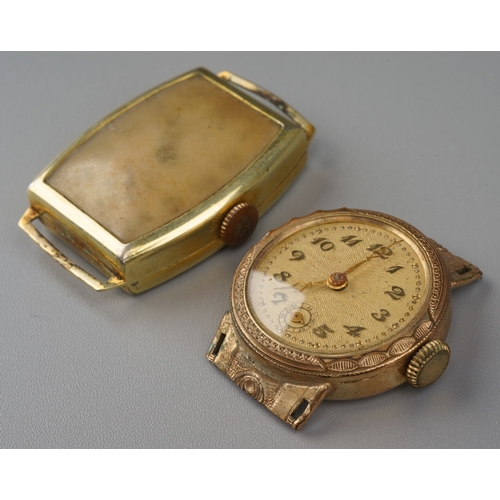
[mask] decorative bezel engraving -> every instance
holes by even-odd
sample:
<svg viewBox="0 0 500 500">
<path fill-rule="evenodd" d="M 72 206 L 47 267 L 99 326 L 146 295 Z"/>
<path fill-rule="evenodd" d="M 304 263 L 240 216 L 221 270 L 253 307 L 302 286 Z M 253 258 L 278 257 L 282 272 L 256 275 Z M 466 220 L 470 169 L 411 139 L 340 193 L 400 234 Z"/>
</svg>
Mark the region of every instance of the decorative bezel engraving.
<svg viewBox="0 0 500 500">
<path fill-rule="evenodd" d="M 376 211 L 345 209 L 330 211 L 319 211 L 305 217 L 297 218 L 270 232 L 248 252 L 240 264 L 233 281 L 232 294 L 232 313 L 239 335 L 253 352 L 283 370 L 325 377 L 341 377 L 347 375 L 355 375 L 385 367 L 393 364 L 398 366 L 425 343 L 437 336 L 444 338 L 446 334 L 441 327 L 450 301 L 450 287 L 443 261 L 431 241 L 411 225 L 395 217 Z M 258 325 L 254 319 L 247 298 L 246 289 L 253 262 L 258 258 L 259 254 L 275 244 L 289 233 L 299 228 L 335 219 L 339 217 L 352 221 L 363 219 L 396 229 L 403 233 L 417 244 L 427 265 L 431 287 L 427 305 L 416 319 L 385 344 L 379 346 L 370 353 L 324 356 L 314 355 L 289 346 L 279 341 Z"/>
</svg>

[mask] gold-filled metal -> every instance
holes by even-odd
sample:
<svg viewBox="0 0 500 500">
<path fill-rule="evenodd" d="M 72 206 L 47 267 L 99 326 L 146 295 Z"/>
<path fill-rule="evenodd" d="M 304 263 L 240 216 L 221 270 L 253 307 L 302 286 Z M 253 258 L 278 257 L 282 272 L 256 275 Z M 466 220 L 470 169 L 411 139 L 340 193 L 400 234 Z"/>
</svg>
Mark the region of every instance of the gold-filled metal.
<svg viewBox="0 0 500 500">
<path fill-rule="evenodd" d="M 224 246 L 221 230 L 224 218 L 234 207 L 246 204 L 255 207 L 257 220 L 282 195 L 303 168 L 314 129 L 300 114 L 273 94 L 229 72 L 223 72 L 218 76 L 200 67 L 140 95 L 96 124 L 59 155 L 31 184 L 28 191 L 30 207 L 19 223 L 35 242 L 65 268 L 98 291 L 118 287 L 132 294 L 140 293 L 171 278 L 196 264 Z M 110 279 L 104 281 L 98 280 L 75 264 L 39 233 L 31 222 L 38 220 Z M 250 96 L 247 91 L 255 93 L 280 109 L 275 110 Z M 241 221 L 231 236 L 242 235 L 250 222 Z"/>
<path fill-rule="evenodd" d="M 424 387 L 437 379 L 447 366 L 450 351 L 445 342 L 451 319 L 450 291 L 454 287 L 472 282 L 483 275 L 478 268 L 451 253 L 406 222 L 389 215 L 365 210 L 340 209 L 332 211 L 319 211 L 307 216 L 295 219 L 270 232 L 248 252 L 240 264 L 233 279 L 230 309 L 224 316 L 207 355 L 213 364 L 283 421 L 298 430 L 304 425 L 323 399 L 346 400 L 376 395 L 406 382 L 416 387 Z"/>
</svg>

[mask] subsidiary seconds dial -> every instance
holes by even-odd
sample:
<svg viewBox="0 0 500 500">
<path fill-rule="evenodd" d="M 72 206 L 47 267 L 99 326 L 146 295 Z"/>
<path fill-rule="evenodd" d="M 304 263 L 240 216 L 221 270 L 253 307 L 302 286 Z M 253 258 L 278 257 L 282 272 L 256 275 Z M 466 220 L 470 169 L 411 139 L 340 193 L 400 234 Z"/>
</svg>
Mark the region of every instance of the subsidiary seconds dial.
<svg viewBox="0 0 500 500">
<path fill-rule="evenodd" d="M 246 287 L 247 301 L 255 321 L 262 329 L 285 345 L 311 353 L 329 355 L 339 355 L 366 351 L 385 343 L 397 335 L 418 317 L 430 293 L 428 266 L 417 242 L 409 235 L 396 228 L 369 218 L 340 215 L 334 219 L 316 220 L 273 241 L 258 254 L 252 264 Z"/>
</svg>

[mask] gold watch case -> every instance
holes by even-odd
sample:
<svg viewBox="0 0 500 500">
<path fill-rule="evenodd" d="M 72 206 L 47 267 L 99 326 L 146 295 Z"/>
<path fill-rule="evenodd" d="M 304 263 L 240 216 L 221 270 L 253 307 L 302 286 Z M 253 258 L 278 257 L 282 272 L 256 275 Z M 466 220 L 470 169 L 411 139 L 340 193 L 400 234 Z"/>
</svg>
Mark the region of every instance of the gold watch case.
<svg viewBox="0 0 500 500">
<path fill-rule="evenodd" d="M 300 430 L 323 399 L 347 400 L 375 395 L 407 382 L 416 387 L 424 387 L 437 379 L 447 366 L 450 349 L 444 341 L 449 329 L 451 317 L 450 290 L 480 278 L 482 274 L 478 268 L 451 253 L 406 222 L 381 212 L 345 209 L 330 211 L 319 211 L 305 217 L 297 218 L 270 232 L 248 252 L 240 264 L 233 280 L 230 311 L 225 314 L 207 355 L 208 359 L 242 388 L 293 428 Z"/>
<path fill-rule="evenodd" d="M 97 123 L 60 154 L 29 186 L 28 195 L 30 206 L 18 224 L 38 245 L 64 267 L 97 291 L 118 287 L 132 294 L 140 293 L 173 277 L 203 260 L 225 245 L 239 245 L 250 235 L 259 217 L 283 194 L 304 166 L 309 143 L 315 128 L 290 106 L 275 95 L 230 72 L 215 74 L 201 68 L 186 73 L 139 96 Z M 102 282 L 71 261 L 37 231 L 33 223 L 37 218 L 52 232 L 109 278 Z M 249 94 L 258 96 L 272 105 L 268 106 Z"/>
</svg>

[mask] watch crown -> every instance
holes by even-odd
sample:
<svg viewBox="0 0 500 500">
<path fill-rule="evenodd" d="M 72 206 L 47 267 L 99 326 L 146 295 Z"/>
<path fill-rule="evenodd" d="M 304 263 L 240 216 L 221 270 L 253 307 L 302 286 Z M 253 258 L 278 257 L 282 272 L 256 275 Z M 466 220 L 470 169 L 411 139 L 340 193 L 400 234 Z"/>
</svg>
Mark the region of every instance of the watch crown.
<svg viewBox="0 0 500 500">
<path fill-rule="evenodd" d="M 238 246 L 248 239 L 253 232 L 257 224 L 259 216 L 257 208 L 252 204 L 244 202 L 236 205 L 227 213 L 221 225 L 220 232 L 220 236 L 226 245 L 231 246 Z"/>
<path fill-rule="evenodd" d="M 421 347 L 413 357 L 409 363 L 406 372 L 407 381 L 413 386 L 418 388 L 427 386 L 439 378 L 446 368 L 450 357 L 450 350 L 448 346 L 445 342 L 438 340 L 433 340 Z"/>
</svg>

